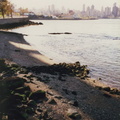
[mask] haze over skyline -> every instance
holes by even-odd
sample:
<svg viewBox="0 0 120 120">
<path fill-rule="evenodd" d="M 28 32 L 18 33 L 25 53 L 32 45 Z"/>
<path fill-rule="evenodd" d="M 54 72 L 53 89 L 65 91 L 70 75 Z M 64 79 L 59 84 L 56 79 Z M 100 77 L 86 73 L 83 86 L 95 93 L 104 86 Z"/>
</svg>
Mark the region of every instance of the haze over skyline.
<svg viewBox="0 0 120 120">
<path fill-rule="evenodd" d="M 88 6 L 95 5 L 95 9 L 101 10 L 102 5 L 104 7 L 110 6 L 108 7 L 113 7 L 113 4 L 116 3 L 117 3 L 117 6 L 120 7 L 120 1 L 118 0 L 83 0 L 85 1 L 81 0 L 70 0 L 72 1 L 68 0 L 8 0 L 16 6 L 16 8 L 20 8 L 21 7 L 31 9 L 35 8 L 34 9 L 48 8 L 48 6 L 54 4 L 55 6 L 55 8 L 60 9 L 63 7 L 65 7 L 67 10 L 68 8 L 71 9 L 82 10 L 83 8 L 83 4 L 87 5 L 86 6 L 86 7 Z"/>
</svg>

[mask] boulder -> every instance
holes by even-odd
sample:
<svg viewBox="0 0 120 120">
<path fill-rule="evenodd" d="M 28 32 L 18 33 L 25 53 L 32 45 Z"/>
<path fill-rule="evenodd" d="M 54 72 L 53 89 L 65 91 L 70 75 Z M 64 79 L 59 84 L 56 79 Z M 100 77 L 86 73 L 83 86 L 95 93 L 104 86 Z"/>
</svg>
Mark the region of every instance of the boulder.
<svg viewBox="0 0 120 120">
<path fill-rule="evenodd" d="M 25 86 L 24 85 L 24 83 L 26 80 L 22 78 L 16 77 L 8 77 L 3 80 L 6 82 L 6 83 L 8 87 L 8 88 L 13 90 L 19 87 Z"/>
<path fill-rule="evenodd" d="M 36 107 L 37 105 L 35 101 L 33 100 L 31 100 L 26 104 L 31 107 Z"/>
<path fill-rule="evenodd" d="M 33 100 L 37 100 L 46 98 L 46 94 L 45 91 L 41 90 L 37 90 L 39 91 L 31 92 L 31 93 L 29 97 L 29 98 Z"/>
</svg>

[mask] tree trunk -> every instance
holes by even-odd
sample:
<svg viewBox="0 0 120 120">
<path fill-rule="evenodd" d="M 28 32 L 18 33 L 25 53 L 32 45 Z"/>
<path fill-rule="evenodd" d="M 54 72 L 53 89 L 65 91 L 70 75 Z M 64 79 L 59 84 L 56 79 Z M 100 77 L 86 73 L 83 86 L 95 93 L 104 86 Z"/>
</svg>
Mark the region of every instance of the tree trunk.
<svg viewBox="0 0 120 120">
<path fill-rule="evenodd" d="M 2 16 L 4 20 L 5 17 L 4 10 L 1 10 Z"/>
</svg>

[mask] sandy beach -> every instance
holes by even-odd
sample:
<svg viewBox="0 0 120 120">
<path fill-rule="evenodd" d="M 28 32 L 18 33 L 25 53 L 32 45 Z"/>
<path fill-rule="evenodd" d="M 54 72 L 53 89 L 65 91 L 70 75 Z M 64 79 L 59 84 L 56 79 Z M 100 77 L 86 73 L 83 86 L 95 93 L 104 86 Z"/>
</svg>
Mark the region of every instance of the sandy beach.
<svg viewBox="0 0 120 120">
<path fill-rule="evenodd" d="M 32 47 L 31 48 L 30 44 L 25 41 L 22 34 L 11 33 L 7 32 L 0 32 L 0 39 L 1 41 L 0 45 L 1 43 L 0 52 L 1 50 L 0 55 L 0 57 L 3 58 L 7 59 L 9 62 L 13 62 L 20 65 L 25 66 L 31 66 L 42 65 L 53 64 L 53 61 L 46 57 L 41 54 Z"/>
<path fill-rule="evenodd" d="M 59 79 L 59 75 L 53 75 L 46 73 L 41 73 L 43 74 L 39 74 L 35 76 L 38 77 L 43 80 L 38 81 L 37 79 L 33 77 L 33 79 L 32 83 L 28 83 L 26 84 L 30 87 L 32 91 L 43 90 L 46 92 L 47 96 L 47 100 L 42 103 L 39 103 L 39 105 L 43 111 L 47 111 L 48 112 L 48 116 L 52 116 L 52 120 L 120 120 L 120 95 L 112 94 L 111 95 L 110 90 L 104 89 L 101 88 L 108 88 L 107 86 L 103 84 L 99 81 L 93 80 L 90 78 L 84 79 L 86 80 L 81 80 L 80 78 L 68 76 L 68 75 L 60 77 Z M 24 40 L 24 38 L 22 34 L 13 33 L 0 31 L 0 58 L 4 58 L 6 61 L 6 63 L 12 64 L 14 63 L 19 65 L 28 67 L 37 66 L 50 65 L 54 64 L 54 61 L 49 58 L 48 58 L 40 53 L 36 50 L 28 43 Z M 76 111 L 79 116 L 75 118 L 70 118 L 67 113 L 71 112 L 71 111 L 75 113 Z M 39 120 L 38 118 L 34 116 L 34 118 L 30 118 L 27 120 Z M 24 77 L 24 74 L 20 74 L 17 76 L 21 77 Z M 50 102 L 50 100 L 54 101 L 52 105 Z M 38 110 L 36 114 L 38 115 L 39 114 Z M 44 80 L 46 80 L 46 82 L 41 81 Z"/>
</svg>

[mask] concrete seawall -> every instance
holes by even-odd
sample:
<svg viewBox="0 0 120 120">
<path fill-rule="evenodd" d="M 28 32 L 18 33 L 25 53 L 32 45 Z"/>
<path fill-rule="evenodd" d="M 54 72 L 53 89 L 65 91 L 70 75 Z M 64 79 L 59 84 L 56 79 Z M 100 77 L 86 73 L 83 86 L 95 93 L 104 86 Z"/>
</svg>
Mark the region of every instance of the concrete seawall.
<svg viewBox="0 0 120 120">
<path fill-rule="evenodd" d="M 10 18 L 6 19 L 0 19 L 0 25 L 10 24 L 19 23 L 28 22 L 30 20 L 27 18 Z"/>
</svg>

